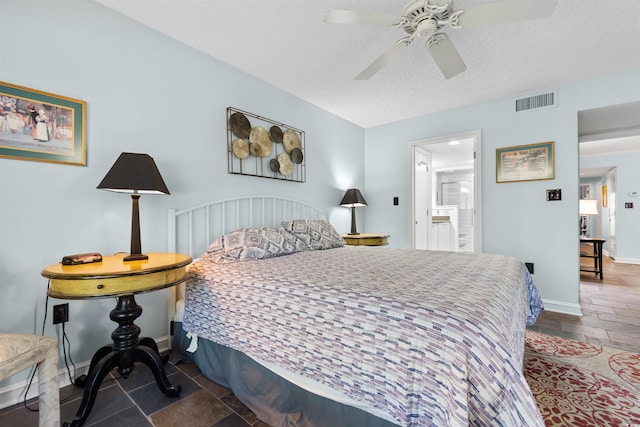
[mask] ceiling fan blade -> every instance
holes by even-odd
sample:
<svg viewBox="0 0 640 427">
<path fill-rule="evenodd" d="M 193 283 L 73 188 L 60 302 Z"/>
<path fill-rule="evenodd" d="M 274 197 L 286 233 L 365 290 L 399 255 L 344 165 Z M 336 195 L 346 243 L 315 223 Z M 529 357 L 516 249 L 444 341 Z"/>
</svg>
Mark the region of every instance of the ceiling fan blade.
<svg viewBox="0 0 640 427">
<path fill-rule="evenodd" d="M 404 51 L 404 50 L 409 44 L 403 39 L 394 44 L 384 52 L 364 70 L 355 78 L 358 80 L 367 80 L 370 78 L 386 65 L 399 57 Z"/>
<path fill-rule="evenodd" d="M 505 0 L 501 1 L 465 8 L 463 13 L 458 17 L 458 25 L 464 28 L 479 25 L 489 25 L 536 19 L 552 16 L 558 0 Z"/>
<path fill-rule="evenodd" d="M 387 26 L 394 26 L 399 24 L 402 22 L 402 18 L 397 15 L 377 13 L 371 13 L 340 9 L 330 9 L 325 18 L 325 22 L 339 24 L 355 24 L 364 25 Z"/>
<path fill-rule="evenodd" d="M 465 71 L 466 67 L 455 47 L 449 39 L 443 33 L 437 33 L 428 41 L 427 46 L 432 57 L 446 79 L 453 77 Z"/>
</svg>

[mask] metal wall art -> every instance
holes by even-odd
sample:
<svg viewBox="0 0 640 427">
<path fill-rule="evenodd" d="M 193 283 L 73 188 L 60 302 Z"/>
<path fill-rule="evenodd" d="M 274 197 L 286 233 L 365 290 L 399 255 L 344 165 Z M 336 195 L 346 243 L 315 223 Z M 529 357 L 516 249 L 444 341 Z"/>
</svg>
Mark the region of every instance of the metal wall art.
<svg viewBox="0 0 640 427">
<path fill-rule="evenodd" d="M 234 108 L 228 106 L 227 111 L 228 173 L 234 174 L 247 175 L 298 182 L 305 182 L 306 178 L 305 145 L 305 132 L 284 124 Z"/>
</svg>

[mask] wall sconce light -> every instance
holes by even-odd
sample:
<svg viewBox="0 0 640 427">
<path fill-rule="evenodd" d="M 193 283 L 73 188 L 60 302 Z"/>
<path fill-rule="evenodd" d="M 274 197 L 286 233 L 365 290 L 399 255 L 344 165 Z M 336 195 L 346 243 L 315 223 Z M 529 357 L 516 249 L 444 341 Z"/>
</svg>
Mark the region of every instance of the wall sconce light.
<svg viewBox="0 0 640 427">
<path fill-rule="evenodd" d="M 355 235 L 359 234 L 356 230 L 356 224 L 355 207 L 367 206 L 367 203 L 359 190 L 355 188 L 347 190 L 340 203 L 340 206 L 345 207 L 351 207 L 351 231 L 348 235 Z"/>
<path fill-rule="evenodd" d="M 124 261 L 141 260 L 149 259 L 147 255 L 141 253 L 140 225 L 138 200 L 141 194 L 170 194 L 160 174 L 152 157 L 146 154 L 128 153 L 122 153 L 97 187 L 98 189 L 131 194 L 132 202 L 132 215 L 131 238 L 130 254 L 124 258 Z"/>
</svg>

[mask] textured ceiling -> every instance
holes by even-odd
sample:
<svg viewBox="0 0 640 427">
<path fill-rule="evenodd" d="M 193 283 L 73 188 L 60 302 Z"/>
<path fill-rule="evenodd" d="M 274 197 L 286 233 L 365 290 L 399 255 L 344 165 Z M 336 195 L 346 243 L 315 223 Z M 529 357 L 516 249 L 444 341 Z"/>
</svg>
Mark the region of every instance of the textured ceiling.
<svg viewBox="0 0 640 427">
<path fill-rule="evenodd" d="M 399 14 L 408 1 L 367 0 L 95 0 L 104 5 L 336 115 L 365 128 L 508 96 L 529 95 L 541 89 L 551 89 L 566 83 L 640 67 L 640 0 L 560 0 L 553 15 L 546 19 L 446 31 L 467 66 L 467 71 L 449 80 L 444 79 L 421 41 L 412 44 L 399 60 L 387 66 L 369 80 L 357 81 L 353 78 L 404 34 L 402 29 L 348 25 L 327 24 L 322 21 L 330 8 L 336 8 Z M 454 0 L 454 10 L 487 2 L 483 0 Z"/>
</svg>

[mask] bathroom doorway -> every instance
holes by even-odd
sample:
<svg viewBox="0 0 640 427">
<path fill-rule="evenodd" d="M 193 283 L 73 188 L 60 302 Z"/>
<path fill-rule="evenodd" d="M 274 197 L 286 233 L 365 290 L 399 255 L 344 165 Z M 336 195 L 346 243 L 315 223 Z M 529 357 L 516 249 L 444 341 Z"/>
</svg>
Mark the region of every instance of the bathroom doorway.
<svg viewBox="0 0 640 427">
<path fill-rule="evenodd" d="M 418 140 L 411 142 L 413 204 L 412 209 L 412 224 L 413 248 L 461 252 L 482 252 L 481 224 L 480 144 L 480 131 L 465 133 Z"/>
</svg>

